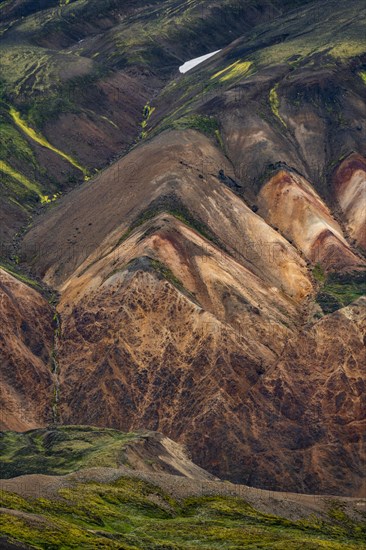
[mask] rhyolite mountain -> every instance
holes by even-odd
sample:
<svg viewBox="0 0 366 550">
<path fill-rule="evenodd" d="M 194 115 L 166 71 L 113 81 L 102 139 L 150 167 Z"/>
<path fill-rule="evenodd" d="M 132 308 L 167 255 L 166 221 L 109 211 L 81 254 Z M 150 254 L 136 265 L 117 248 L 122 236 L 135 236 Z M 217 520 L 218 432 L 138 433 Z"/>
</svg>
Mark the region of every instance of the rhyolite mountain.
<svg viewBox="0 0 366 550">
<path fill-rule="evenodd" d="M 194 462 L 218 477 L 260 488 L 354 496 L 364 495 L 365 453 L 365 352 L 366 60 L 364 34 L 366 16 L 364 2 L 242 2 L 116 1 L 99 4 L 93 0 L 66 4 L 3 1 L 0 52 L 2 57 L 1 104 L 2 139 L 0 166 L 2 243 L 0 357 L 2 428 L 20 431 L 54 425 L 82 424 L 123 430 L 151 429 L 186 445 Z M 180 76 L 178 68 L 185 60 L 224 48 L 207 62 Z"/>
</svg>

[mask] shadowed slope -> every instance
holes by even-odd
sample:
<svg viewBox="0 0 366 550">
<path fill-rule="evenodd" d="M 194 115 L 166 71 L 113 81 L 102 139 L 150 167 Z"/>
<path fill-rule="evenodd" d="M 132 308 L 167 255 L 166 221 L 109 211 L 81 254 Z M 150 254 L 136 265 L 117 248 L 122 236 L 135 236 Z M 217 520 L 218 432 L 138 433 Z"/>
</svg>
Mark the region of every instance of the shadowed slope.
<svg viewBox="0 0 366 550">
<path fill-rule="evenodd" d="M 0 346 L 1 382 L 0 405 L 1 414 L 0 419 L 0 428 L 14 429 L 21 430 L 44 424 L 52 420 L 53 381 L 51 371 L 51 356 L 53 341 L 53 329 L 52 325 L 53 313 L 52 309 L 40 294 L 0 268 Z"/>
</svg>

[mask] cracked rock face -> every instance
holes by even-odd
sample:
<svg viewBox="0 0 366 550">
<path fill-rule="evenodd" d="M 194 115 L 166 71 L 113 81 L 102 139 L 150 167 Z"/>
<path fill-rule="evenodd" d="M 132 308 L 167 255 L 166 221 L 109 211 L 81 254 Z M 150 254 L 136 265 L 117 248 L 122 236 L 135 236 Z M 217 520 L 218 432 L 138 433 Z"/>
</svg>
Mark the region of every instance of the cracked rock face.
<svg viewBox="0 0 366 550">
<path fill-rule="evenodd" d="M 53 346 L 52 309 L 39 293 L 0 268 L 0 366 L 1 387 L 0 394 L 0 428 L 21 431 L 44 425 L 52 420 L 51 406 L 53 391 L 53 383 L 51 375 L 50 359 Z"/>
</svg>

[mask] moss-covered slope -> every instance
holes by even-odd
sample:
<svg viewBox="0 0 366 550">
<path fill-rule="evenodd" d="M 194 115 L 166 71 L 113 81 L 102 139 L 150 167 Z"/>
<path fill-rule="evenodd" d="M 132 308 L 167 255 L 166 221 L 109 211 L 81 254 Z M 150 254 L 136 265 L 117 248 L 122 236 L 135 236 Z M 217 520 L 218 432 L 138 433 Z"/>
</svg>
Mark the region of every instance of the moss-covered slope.
<svg viewBox="0 0 366 550">
<path fill-rule="evenodd" d="M 105 484 L 96 482 L 82 483 L 74 487 L 61 489 L 57 500 L 44 498 L 28 499 L 3 491 L 0 497 L 0 518 L 2 534 L 9 540 L 22 542 L 33 548 L 51 549 L 92 548 L 140 550 L 212 550 L 217 549 L 238 550 L 244 548 L 250 549 L 307 550 L 327 549 L 332 550 L 355 550 L 363 548 L 364 527 L 361 522 L 350 518 L 343 510 L 342 506 L 332 505 L 329 509 L 326 521 L 315 518 L 299 521 L 293 521 L 272 515 L 259 512 L 240 498 L 233 497 L 205 496 L 176 500 L 158 487 L 141 480 L 121 477 L 117 481 Z"/>
</svg>

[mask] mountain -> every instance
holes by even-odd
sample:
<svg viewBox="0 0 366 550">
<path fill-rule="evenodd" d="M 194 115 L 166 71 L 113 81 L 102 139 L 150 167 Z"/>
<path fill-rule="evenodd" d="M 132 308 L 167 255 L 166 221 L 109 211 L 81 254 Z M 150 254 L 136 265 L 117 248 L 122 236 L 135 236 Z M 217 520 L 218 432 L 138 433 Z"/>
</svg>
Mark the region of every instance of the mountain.
<svg viewBox="0 0 366 550">
<path fill-rule="evenodd" d="M 1 104 L 6 139 L 1 162 L 3 267 L 0 271 L 1 291 L 1 375 L 4 380 L 2 429 L 25 430 L 78 424 L 131 432 L 152 429 L 186 446 L 195 464 L 220 478 L 262 489 L 362 497 L 365 489 L 365 412 L 362 396 L 365 390 L 365 307 L 366 59 L 364 43 L 365 8 L 360 0 L 352 0 L 343 6 L 334 1 L 318 2 L 105 2 L 100 11 L 95 0 L 59 4 L 4 2 L 0 50 L 5 60 Z M 220 52 L 184 75 L 177 70 L 183 61 L 222 48 Z"/>
<path fill-rule="evenodd" d="M 101 3 L 96 0 L 81 1 L 53 1 L 4 0 L 0 2 L 1 18 L 0 27 L 2 64 L 0 75 L 0 119 L 2 127 L 2 140 L 0 152 L 1 188 L 2 197 L 0 239 L 11 252 L 14 235 L 29 222 L 33 213 L 94 174 L 124 152 L 140 137 L 144 108 L 176 73 L 187 55 L 191 57 L 210 50 L 214 45 L 223 46 L 259 22 L 273 19 L 297 2 L 260 0 L 244 9 L 237 1 L 184 2 L 180 0 L 108 0 Z"/>
</svg>

